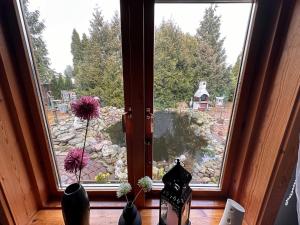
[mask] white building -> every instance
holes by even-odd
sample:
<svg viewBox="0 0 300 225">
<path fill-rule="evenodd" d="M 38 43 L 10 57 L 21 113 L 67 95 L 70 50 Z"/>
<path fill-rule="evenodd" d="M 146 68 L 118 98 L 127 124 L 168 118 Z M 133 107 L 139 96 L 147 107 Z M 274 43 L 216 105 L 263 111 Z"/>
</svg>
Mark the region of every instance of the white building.
<svg viewBox="0 0 300 225">
<path fill-rule="evenodd" d="M 192 107 L 193 109 L 197 109 L 203 111 L 208 109 L 208 106 L 209 94 L 206 88 L 207 83 L 206 81 L 202 81 L 199 83 L 199 87 L 198 89 L 194 95 L 192 103 Z"/>
</svg>

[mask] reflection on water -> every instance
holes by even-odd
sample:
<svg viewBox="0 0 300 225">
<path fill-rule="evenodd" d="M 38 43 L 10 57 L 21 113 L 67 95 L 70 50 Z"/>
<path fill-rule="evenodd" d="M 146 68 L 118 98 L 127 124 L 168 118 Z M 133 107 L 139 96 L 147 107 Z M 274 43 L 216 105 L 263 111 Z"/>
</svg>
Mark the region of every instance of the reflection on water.
<svg viewBox="0 0 300 225">
<path fill-rule="evenodd" d="M 192 157 L 199 156 L 199 157 L 204 156 L 205 152 L 205 148 L 207 145 L 207 141 L 204 136 L 200 135 L 197 131 L 202 125 L 197 123 L 197 119 L 192 117 L 190 114 L 186 113 L 160 111 L 154 114 L 154 122 L 153 159 L 155 161 L 157 161 L 173 159 L 183 154 L 187 154 Z"/>
<path fill-rule="evenodd" d="M 207 157 L 207 141 L 205 137 L 201 135 L 199 131 L 198 131 L 203 124 L 197 123 L 197 119 L 193 117 L 188 113 L 183 113 L 162 111 L 154 112 L 154 124 L 153 147 L 153 161 L 160 161 L 164 160 L 168 161 L 183 154 L 188 154 L 189 156 L 201 161 L 203 157 Z M 109 134 L 113 144 L 117 144 L 125 147 L 125 140 L 124 135 L 121 128 L 121 122 L 119 122 L 106 129 L 106 132 Z"/>
</svg>

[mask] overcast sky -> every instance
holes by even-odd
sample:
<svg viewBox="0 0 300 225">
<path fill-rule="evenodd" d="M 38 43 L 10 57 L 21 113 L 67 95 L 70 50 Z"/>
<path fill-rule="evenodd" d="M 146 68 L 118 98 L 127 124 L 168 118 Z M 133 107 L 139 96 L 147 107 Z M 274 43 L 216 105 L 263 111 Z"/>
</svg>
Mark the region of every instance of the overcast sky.
<svg viewBox="0 0 300 225">
<path fill-rule="evenodd" d="M 95 7 L 99 7 L 102 11 L 105 20 L 110 20 L 115 11 L 120 11 L 119 0 L 29 0 L 30 6 L 30 10 L 36 9 L 40 11 L 41 18 L 44 22 L 46 26 L 43 36 L 48 48 L 51 65 L 57 72 L 63 72 L 67 65 L 72 65 L 72 58 L 70 45 L 71 43 L 71 35 L 74 27 L 81 35 L 83 32 L 88 33 L 89 23 L 92 17 L 92 12 Z M 219 4 L 217 10 L 217 14 L 221 16 L 221 34 L 225 39 L 224 45 L 227 56 L 227 63 L 233 64 L 241 51 L 244 44 L 245 37 L 251 6 L 252 5 L 248 3 L 228 4 Z M 195 34 L 200 21 L 202 20 L 205 8 L 209 6 L 208 4 L 156 4 L 155 9 L 155 25 L 158 26 L 162 20 L 172 18 L 180 27 L 183 31 L 191 34 Z"/>
</svg>

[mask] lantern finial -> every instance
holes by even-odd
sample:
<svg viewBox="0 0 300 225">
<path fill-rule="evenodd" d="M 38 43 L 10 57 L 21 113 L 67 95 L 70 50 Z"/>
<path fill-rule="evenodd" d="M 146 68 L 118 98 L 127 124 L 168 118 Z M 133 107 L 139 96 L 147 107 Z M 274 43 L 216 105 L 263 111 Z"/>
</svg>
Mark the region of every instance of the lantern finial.
<svg viewBox="0 0 300 225">
<path fill-rule="evenodd" d="M 180 159 L 178 157 L 176 160 L 176 164 L 179 165 L 180 165 Z"/>
</svg>

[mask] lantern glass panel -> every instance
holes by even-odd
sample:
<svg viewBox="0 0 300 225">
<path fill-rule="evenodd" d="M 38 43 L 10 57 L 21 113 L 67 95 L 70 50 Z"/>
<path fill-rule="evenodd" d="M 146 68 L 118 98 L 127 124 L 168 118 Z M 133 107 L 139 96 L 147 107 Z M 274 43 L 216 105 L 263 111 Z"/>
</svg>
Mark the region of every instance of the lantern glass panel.
<svg viewBox="0 0 300 225">
<path fill-rule="evenodd" d="M 171 203 L 170 203 L 166 200 L 162 199 L 161 202 L 161 207 L 160 224 L 163 225 L 168 224 L 172 224 L 177 225 L 179 222 L 178 215 L 175 210 Z"/>
<path fill-rule="evenodd" d="M 172 205 L 173 204 L 167 203 L 168 210 L 166 224 L 174 224 L 174 225 L 178 224 L 179 220 L 178 222 L 178 216 L 176 212 L 176 211 Z"/>
<path fill-rule="evenodd" d="M 190 201 L 188 201 L 184 206 L 182 215 L 181 224 L 182 225 L 187 225 L 189 219 L 189 215 Z"/>
<path fill-rule="evenodd" d="M 164 225 L 165 223 L 166 225 L 167 221 L 168 205 L 168 202 L 164 200 L 162 200 L 161 203 L 161 219 Z"/>
</svg>

